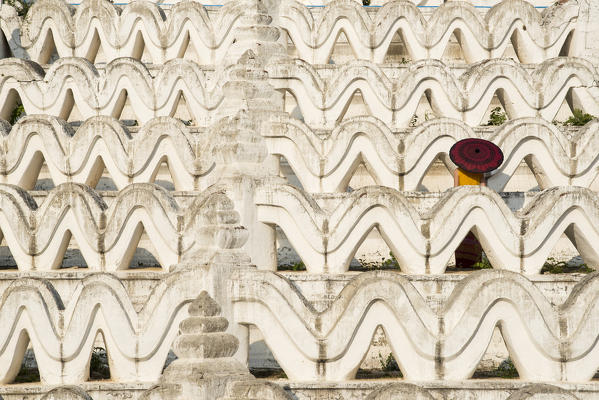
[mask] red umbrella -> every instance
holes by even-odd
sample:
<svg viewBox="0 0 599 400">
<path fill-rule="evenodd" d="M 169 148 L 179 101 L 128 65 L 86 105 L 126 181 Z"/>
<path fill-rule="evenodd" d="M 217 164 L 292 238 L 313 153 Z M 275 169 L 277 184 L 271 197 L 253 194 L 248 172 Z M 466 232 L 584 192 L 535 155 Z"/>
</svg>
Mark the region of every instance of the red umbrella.
<svg viewBox="0 0 599 400">
<path fill-rule="evenodd" d="M 492 171 L 496 169 L 503 163 L 504 157 L 500 148 L 492 142 L 483 139 L 471 138 L 467 138 L 459 141 L 452 146 L 449 153 L 451 160 L 459 167 L 467 172 L 474 173 L 484 173 Z"/>
</svg>

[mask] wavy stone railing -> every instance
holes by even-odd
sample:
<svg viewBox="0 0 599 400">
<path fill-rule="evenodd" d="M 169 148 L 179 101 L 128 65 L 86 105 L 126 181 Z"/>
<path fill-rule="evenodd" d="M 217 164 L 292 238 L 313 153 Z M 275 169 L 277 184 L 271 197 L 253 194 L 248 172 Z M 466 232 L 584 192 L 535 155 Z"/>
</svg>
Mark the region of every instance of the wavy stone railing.
<svg viewBox="0 0 599 400">
<path fill-rule="evenodd" d="M 520 0 L 505 1 L 496 5 L 483 16 L 468 2 L 450 2 L 439 7 L 427 20 L 414 3 L 409 1 L 389 1 L 374 15 L 370 16 L 358 1 L 338 0 L 330 3 L 315 16 L 302 2 L 286 0 L 272 10 L 280 28 L 288 32 L 301 59 L 318 64 L 327 64 L 340 32 L 344 31 L 357 58 L 378 63 L 383 62 L 395 32 L 400 31 L 411 59 L 441 58 L 447 46 L 450 35 L 457 30 L 463 54 L 469 63 L 502 56 L 507 46 L 512 44 L 520 61 L 524 63 L 537 63 L 561 55 L 577 56 L 581 51 L 575 48 L 576 25 L 579 9 L 576 4 L 570 3 L 539 12 L 530 3 Z M 59 0 L 38 0 L 23 20 L 8 8 L 1 15 L 2 31 L 14 56 L 44 64 L 49 62 L 53 46 L 59 57 L 84 57 L 91 61 L 107 62 L 120 57 L 140 58 L 145 51 L 151 62 L 158 64 L 187 54 L 201 64 L 220 64 L 235 39 L 234 31 L 245 8 L 240 2 L 225 2 L 223 7 L 209 13 L 200 2 L 178 2 L 169 11 L 168 16 L 155 4 L 148 2 L 136 2 L 127 5 L 121 10 L 106 0 L 84 0 L 76 9 Z M 98 50 L 102 49 L 102 60 L 98 60 Z"/>
<path fill-rule="evenodd" d="M 173 60 L 163 65 L 154 78 L 143 63 L 130 58 L 120 58 L 109 63 L 101 74 L 89 61 L 79 58 L 61 58 L 46 72 L 38 65 L 32 62 L 12 58 L 0 60 L 0 71 L 3 75 L 0 85 L 1 116 L 7 120 L 17 101 L 17 94 L 27 114 L 44 114 L 68 118 L 75 104 L 83 120 L 95 115 L 102 115 L 119 117 L 128 100 L 137 120 L 145 122 L 154 117 L 174 115 L 182 92 L 185 97 L 187 108 L 199 124 L 206 125 L 211 110 L 215 110 L 222 101 L 222 92 L 218 86 L 222 80 L 214 76 L 217 88 L 210 86 L 202 69 L 195 63 L 180 59 Z"/>
<path fill-rule="evenodd" d="M 381 9 L 361 7 L 359 1 L 335 0 L 322 7 L 305 7 L 306 1 L 229 0 L 223 7 L 205 7 L 199 2 L 180 2 L 170 8 L 136 1 L 121 8 L 103 0 L 85 0 L 76 8 L 58 0 L 38 0 L 24 19 L 11 6 L 0 6 L 0 227 L 3 259 L 10 252 L 18 269 L 0 274 L 0 397 L 41 399 L 123 397 L 142 399 L 271 400 L 326 398 L 410 398 L 579 399 L 596 397 L 599 387 L 590 380 L 599 368 L 597 295 L 599 276 L 534 277 L 565 234 L 588 267 L 599 268 L 599 195 L 593 191 L 598 172 L 597 120 L 581 128 L 559 128 L 549 122 L 576 108 L 599 116 L 599 79 L 595 22 L 599 7 L 590 1 L 562 1 L 541 12 L 533 7 L 540 1 L 507 0 L 486 11 L 456 0 L 426 11 L 416 5 L 440 5 L 438 1 L 374 1 Z M 452 144 L 465 137 L 481 137 L 499 144 L 507 156 L 504 165 L 488 178 L 489 187 L 460 187 L 429 196 L 416 192 L 438 158 L 452 171 L 447 153 Z M 407 382 L 352 382 L 380 326 Z M 521 378 L 516 382 L 468 381 L 500 333 Z M 494 270 L 440 276 L 467 232 L 474 232 Z M 389 247 L 402 270 L 345 274 L 359 247 L 377 246 L 376 231 Z M 254 380 L 243 362 L 267 346 L 290 379 L 283 382 Z M 544 191 L 517 196 L 525 205 L 509 208 L 503 190 L 524 159 Z M 308 272 L 277 274 L 277 226 L 301 258 Z M 112 381 L 88 384 L 90 356 L 100 337 L 106 348 Z M 28 347 L 34 351 L 42 382 L 24 389 L 12 385 Z M 144 274 L 145 267 L 126 272 L 136 251 L 146 245 L 164 269 Z M 76 245 L 88 268 L 71 270 L 60 268 L 66 251 Z M 490 110 L 500 103 L 510 119 L 501 127 L 482 127 Z M 165 161 L 177 192 L 169 192 L 153 183 Z M 99 193 L 90 187 L 109 174 L 119 192 Z M 306 191 L 285 183 L 284 157 Z M 420 124 L 410 122 L 429 102 L 435 118 Z M 26 192 L 48 177 L 58 186 L 46 192 Z M 169 348 L 180 358 L 162 373 Z M 346 192 L 367 182 L 363 165 L 377 184 Z M 27 115 L 15 122 L 21 102 Z M 532 381 L 552 382 L 555 386 L 527 385 Z M 410 60 L 395 63 L 401 52 Z M 476 393 L 463 387 L 479 385 Z"/>
<path fill-rule="evenodd" d="M 0 180 L 4 183 L 17 185 L 28 190 L 33 189 L 38 179 L 43 161 L 47 165 L 49 174 L 56 185 L 68 182 L 76 182 L 95 187 L 105 168 L 119 190 L 133 183 L 153 183 L 160 165 L 166 160 L 175 190 L 202 190 L 208 187 L 207 176 L 215 167 L 214 148 L 218 140 L 211 140 L 209 134 L 184 125 L 180 120 L 169 117 L 159 117 L 151 120 L 133 132 L 113 118 L 104 116 L 91 117 L 75 130 L 61 119 L 45 115 L 30 115 L 22 118 L 12 127 L 5 122 L 0 123 Z"/>
<path fill-rule="evenodd" d="M 384 61 L 394 34 L 399 31 L 411 59 L 440 59 L 445 51 L 451 34 L 456 31 L 466 62 L 471 63 L 502 56 L 507 46 L 512 44 L 521 63 L 539 63 L 562 54 L 574 56 L 580 53 L 570 44 L 572 39 L 569 35 L 576 35 L 576 24 L 579 8 L 576 2 L 538 12 L 530 3 L 520 0 L 504 1 L 496 5 L 483 16 L 468 2 L 447 2 L 435 10 L 427 19 L 412 1 L 388 1 L 372 17 L 358 2 L 346 0 L 331 1 L 316 17 L 300 2 L 290 1 L 283 2 L 278 10 L 280 27 L 288 32 L 300 58 L 313 64 L 327 64 L 339 35 L 344 32 L 356 58 L 380 63 Z"/>
<path fill-rule="evenodd" d="M 289 92 L 294 96 L 307 124 L 313 128 L 332 129 L 343 117 L 355 92 L 359 89 L 370 112 L 393 128 L 406 127 L 416 110 L 421 96 L 428 94 L 436 116 L 459 119 L 470 125 L 479 125 L 495 94 L 499 93 L 510 119 L 539 116 L 551 122 L 567 97 L 572 100 L 572 106 L 599 116 L 599 75 L 593 65 L 584 59 L 572 58 L 555 58 L 528 70 L 510 60 L 500 59 L 486 61 L 472 66 L 467 71 L 450 69 L 440 61 L 430 60 L 413 63 L 404 68 L 384 70 L 374 64 L 362 61 L 317 69 L 302 61 L 274 61 L 267 65 L 268 83 L 281 92 Z M 82 119 L 97 115 L 120 117 L 127 102 L 138 120 L 143 123 L 155 117 L 175 115 L 181 96 L 185 97 L 187 109 L 198 125 L 208 126 L 219 118 L 224 97 L 223 83 L 236 78 L 227 74 L 237 66 L 212 74 L 209 82 L 206 72 L 196 63 L 180 59 L 169 61 L 152 74 L 141 62 L 128 58 L 115 59 L 100 71 L 84 58 L 62 58 L 46 72 L 37 64 L 17 59 L 0 59 L 0 116 L 7 120 L 19 98 L 28 114 L 46 114 L 68 119 L 75 104 Z"/>
<path fill-rule="evenodd" d="M 132 184 L 121 190 L 109 206 L 90 188 L 81 184 L 65 183 L 53 189 L 39 206 L 25 191 L 12 185 L 0 184 L 0 229 L 8 247 L 20 270 L 52 270 L 60 266 L 71 237 L 75 239 L 89 269 L 95 271 L 113 271 L 127 268 L 144 230 L 156 251 L 155 257 L 164 268 L 180 262 L 185 258 L 201 253 L 205 260 L 213 260 L 219 251 L 239 247 L 246 241 L 247 233 L 244 228 L 238 225 L 239 215 L 233 208 L 233 204 L 220 188 L 212 188 L 199 194 L 189 206 L 182 208 L 164 188 L 150 184 Z"/>
<path fill-rule="evenodd" d="M 226 395 L 217 400 L 289 400 L 293 398 L 276 384 L 262 380 L 250 380 L 248 381 L 234 382 L 228 385 Z M 506 400 L 578 400 L 592 397 L 578 397 L 568 390 L 557 386 L 539 383 L 516 387 Z M 411 398 L 419 400 L 435 400 L 434 394 L 435 390 L 408 383 L 388 383 L 372 392 L 364 399 L 369 400 L 387 400 L 399 398 Z M 88 400 L 99 399 L 99 397 L 93 397 L 79 386 L 58 386 L 43 395 L 40 400 L 55 400 L 68 398 L 70 400 Z M 442 386 L 438 392 L 447 393 Z M 586 393 L 582 392 L 593 397 L 594 393 Z M 89 388 L 90 393 L 95 389 Z M 303 400 L 305 397 L 296 397 Z"/>
<path fill-rule="evenodd" d="M 343 117 L 355 92 L 360 90 L 364 102 L 370 113 L 393 127 L 407 127 L 417 109 L 420 99 L 425 95 L 430 98 L 432 109 L 436 116 L 460 119 L 470 125 L 477 125 L 481 123 L 493 97 L 497 93 L 504 105 L 507 114 L 511 119 L 538 116 L 550 121 L 554 119 L 568 94 L 572 94 L 575 108 L 583 109 L 590 113 L 599 114 L 599 92 L 597 71 L 591 63 L 582 59 L 561 57 L 545 61 L 532 69 L 526 69 L 511 60 L 505 59 L 488 60 L 471 66 L 466 70 L 452 70 L 439 60 L 428 60 L 411 63 L 402 68 L 386 70 L 372 63 L 358 61 L 339 66 L 329 66 L 317 68 L 301 60 L 273 63 L 267 67 L 271 84 L 277 89 L 292 93 L 307 124 L 318 129 L 332 129 Z"/>
<path fill-rule="evenodd" d="M 257 219 L 263 223 L 280 226 L 304 263 L 309 273 L 342 273 L 348 270 L 351 259 L 369 232 L 376 227 L 396 258 L 402 271 L 411 274 L 443 274 L 451 256 L 469 231 L 476 235 L 493 267 L 528 274 L 538 274 L 547 258 L 561 236 L 564 232 L 573 243 L 585 262 L 592 267 L 599 267 L 599 256 L 594 245 L 599 239 L 596 228 L 599 224 L 599 197 L 595 192 L 575 187 L 557 187 L 543 191 L 519 212 L 513 213 L 495 191 L 485 188 L 464 186 L 447 191 L 433 207 L 422 214 L 399 192 L 383 187 L 366 187 L 347 194 L 311 196 L 289 185 L 265 185 L 256 190 Z M 322 209 L 317 200 L 327 201 L 327 207 Z"/>
<path fill-rule="evenodd" d="M 102 48 L 104 63 L 122 57 L 140 58 L 144 50 L 150 55 L 153 62 L 159 64 L 184 55 L 188 49 L 193 48 L 196 61 L 202 64 L 220 64 L 234 39 L 233 29 L 244 10 L 244 5 L 239 2 L 229 2 L 216 13 L 209 14 L 200 2 L 179 2 L 170 10 L 168 18 L 158 5 L 148 2 L 137 2 L 129 4 L 121 10 L 107 0 L 85 0 L 78 6 L 74 8 L 59 0 L 40 0 L 33 4 L 26 19 L 21 19 L 7 7 L 2 14 L 2 32 L 9 41 L 10 50 L 15 57 L 31 60 L 44 64 L 49 61 L 53 44 L 59 57 L 84 57 L 93 62 L 97 57 L 98 49 Z"/>
<path fill-rule="evenodd" d="M 140 311 L 136 311 L 122 282 L 108 274 L 95 274 L 80 280 L 70 299 L 62 299 L 50 282 L 40 279 L 16 279 L 11 286 L 3 292 L 0 302 L 0 383 L 11 383 L 19 371 L 23 355 L 30 343 L 35 354 L 42 384 L 82 383 L 88 380 L 90 358 L 96 337 L 99 333 L 104 340 L 109 357 L 111 378 L 115 381 L 130 382 L 138 381 L 153 382 L 159 378 L 172 343 L 178 332 L 178 325 L 187 315 L 186 305 L 196 296 L 201 287 L 202 277 L 198 272 L 189 271 L 170 274 L 157 284 Z"/>
<path fill-rule="evenodd" d="M 491 188 L 501 192 L 522 161 L 528 162 L 542 189 L 566 185 L 590 187 L 597 179 L 596 137 L 599 131 L 599 122 L 594 121 L 581 128 L 565 131 L 539 118 L 526 118 L 513 120 L 497 128 L 472 128 L 457 119 L 435 119 L 398 133 L 391 131 L 383 122 L 372 117 L 358 117 L 341 122 L 332 132 L 318 134 L 298 120 L 283 115 L 273 120 L 272 129 L 263 132 L 269 154 L 284 156 L 305 190 L 311 192 L 344 192 L 359 162 L 364 162 L 378 185 L 409 191 L 416 191 L 439 154 L 450 169 L 454 168 L 446 152 L 457 140 L 469 137 L 481 137 L 496 142 L 507 156 L 504 165 L 487 180 Z M 12 127 L 6 123 L 0 125 L 0 182 L 19 186 L 27 190 L 35 188 L 43 162 L 47 164 L 49 176 L 56 185 L 69 182 L 80 183 L 94 187 L 105 169 L 119 190 L 132 183 L 153 183 L 160 165 L 167 162 L 175 190 L 203 190 L 218 180 L 216 149 L 222 141 L 215 126 L 207 129 L 187 126 L 177 119 L 169 117 L 153 118 L 139 128 L 128 128 L 113 118 L 102 116 L 91 117 L 75 130 L 59 118 L 45 115 L 30 115 L 22 118 Z"/>
<path fill-rule="evenodd" d="M 525 380 L 554 382 L 565 381 L 581 382 L 591 380 L 599 365 L 597 358 L 597 288 L 599 276 L 594 274 L 581 281 L 563 305 L 553 306 L 523 275 L 505 271 L 481 271 L 464 278 L 438 312 L 431 310 L 423 298 L 406 278 L 391 272 L 371 272 L 361 274 L 348 284 L 330 306 L 322 312 L 317 312 L 287 279 L 272 273 L 240 272 L 238 278 L 233 280 L 234 311 L 237 322 L 257 325 L 284 371 L 292 380 L 307 381 L 323 379 L 337 381 L 352 379 L 369 347 L 375 328 L 382 326 L 404 377 L 408 380 L 464 380 L 471 376 L 486 350 L 495 326 L 499 326 L 508 350 L 521 378 Z"/>
<path fill-rule="evenodd" d="M 499 127 L 473 128 L 458 120 L 444 118 L 427 121 L 414 128 L 395 132 L 381 121 L 373 117 L 356 117 L 337 124 L 335 128 L 325 134 L 313 130 L 297 119 L 284 118 L 274 124 L 273 131 L 263 133 L 270 153 L 284 156 L 305 190 L 313 193 L 345 191 L 358 165 L 363 162 L 377 185 L 408 191 L 418 190 L 421 183 L 434 161 L 440 156 L 450 169 L 456 168 L 448 157 L 448 149 L 459 140 L 470 137 L 480 137 L 494 142 L 503 149 L 506 162 L 488 178 L 488 186 L 497 191 L 502 191 L 523 160 L 527 162 L 542 189 L 568 185 L 586 187 L 593 185 L 597 176 L 596 137 L 599 132 L 599 122 L 594 121 L 581 128 L 566 131 L 540 118 L 524 118 L 512 120 Z"/>
</svg>

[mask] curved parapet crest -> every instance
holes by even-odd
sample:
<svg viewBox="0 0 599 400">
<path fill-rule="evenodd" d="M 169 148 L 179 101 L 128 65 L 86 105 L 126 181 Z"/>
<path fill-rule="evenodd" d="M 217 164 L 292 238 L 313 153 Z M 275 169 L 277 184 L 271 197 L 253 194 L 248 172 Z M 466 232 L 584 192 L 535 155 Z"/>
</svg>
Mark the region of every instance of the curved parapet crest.
<svg viewBox="0 0 599 400">
<path fill-rule="evenodd" d="M 463 380 L 472 374 L 486 351 L 495 327 L 499 326 L 508 349 L 522 379 L 537 381 L 585 381 L 591 379 L 597 367 L 596 333 L 591 326 L 599 309 L 595 297 L 584 305 L 578 303 L 580 297 L 596 288 L 598 275 L 594 274 L 577 284 L 569 299 L 559 308 L 552 305 L 531 282 L 520 274 L 506 271 L 480 271 L 462 279 L 438 312 L 433 312 L 419 293 L 407 279 L 395 273 L 380 271 L 361 274 L 348 283 L 326 311 L 317 312 L 305 304 L 302 295 L 290 288 L 292 284 L 287 279 L 268 272 L 251 273 L 240 271 L 236 277 L 243 285 L 235 284 L 232 294 L 237 322 L 257 324 L 276 358 L 292 379 L 305 380 L 315 379 L 340 380 L 351 379 L 369 348 L 373 333 L 379 326 L 383 327 L 396 360 L 407 379 L 414 380 L 438 379 Z M 579 319 L 583 313 L 590 321 Z M 569 327 L 568 331 L 561 328 L 564 323 Z M 323 363 L 327 368 L 315 368 Z M 583 339 L 582 332 L 591 336 Z M 575 309 L 581 309 L 577 313 L 570 315 Z M 305 368 L 292 368 L 304 364 Z"/>
</svg>

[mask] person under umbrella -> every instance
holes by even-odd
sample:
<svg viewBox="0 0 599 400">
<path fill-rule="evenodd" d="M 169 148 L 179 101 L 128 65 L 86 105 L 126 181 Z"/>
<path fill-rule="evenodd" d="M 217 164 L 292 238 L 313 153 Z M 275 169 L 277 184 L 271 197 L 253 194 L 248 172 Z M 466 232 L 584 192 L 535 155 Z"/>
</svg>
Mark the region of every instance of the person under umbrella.
<svg viewBox="0 0 599 400">
<path fill-rule="evenodd" d="M 454 186 L 475 185 L 486 186 L 486 179 L 485 174 L 497 169 L 503 162 L 504 157 L 500 148 L 493 143 L 486 140 L 474 138 L 470 138 L 459 141 L 453 145 L 449 153 L 451 160 L 458 166 L 454 172 Z M 477 263 L 482 261 L 482 247 L 472 232 L 469 232 L 462 242 L 455 251 L 456 268 L 471 268 Z"/>
</svg>

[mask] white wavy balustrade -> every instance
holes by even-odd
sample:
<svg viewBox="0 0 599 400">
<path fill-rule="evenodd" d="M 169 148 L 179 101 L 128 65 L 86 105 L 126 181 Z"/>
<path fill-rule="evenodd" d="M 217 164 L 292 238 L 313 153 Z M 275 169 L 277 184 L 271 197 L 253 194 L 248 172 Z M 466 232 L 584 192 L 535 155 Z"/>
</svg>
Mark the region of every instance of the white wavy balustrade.
<svg viewBox="0 0 599 400">
<path fill-rule="evenodd" d="M 502 191 L 523 160 L 527 162 L 542 189 L 558 186 L 570 186 L 590 187 L 597 178 L 599 162 L 597 143 L 599 132 L 599 121 L 595 120 L 576 131 L 565 131 L 540 118 L 522 118 L 509 121 L 493 130 L 472 128 L 459 120 L 444 118 L 429 120 L 416 127 L 396 134 L 383 122 L 373 117 L 356 117 L 341 122 L 331 131 L 324 134 L 316 132 L 295 118 L 282 118 L 273 125 L 275 129 L 263 133 L 270 153 L 284 156 L 305 190 L 312 193 L 345 191 L 357 167 L 363 162 L 377 185 L 408 191 L 416 191 L 436 158 L 440 156 L 450 169 L 455 168 L 448 155 L 449 150 L 454 143 L 465 138 L 480 137 L 495 142 L 504 152 L 505 160 L 501 168 L 488 177 L 488 185 L 498 192 Z"/>
<path fill-rule="evenodd" d="M 391 80 L 381 68 L 372 63 L 359 61 L 326 69 L 326 78 L 318 70 L 300 60 L 271 62 L 267 67 L 269 83 L 277 90 L 291 92 L 297 101 L 307 124 L 313 128 L 331 129 L 344 116 L 356 90 L 360 91 L 371 114 L 393 127 L 407 126 L 417 108 L 421 97 L 428 94 L 435 114 L 462 120 L 471 126 L 479 124 L 497 92 L 510 119 L 538 116 L 552 121 L 567 98 L 572 106 L 599 116 L 599 76 L 591 62 L 576 58 L 556 58 L 527 70 L 510 60 L 496 59 L 473 65 L 468 70 L 452 69 L 437 60 L 418 61 L 405 68 L 392 70 L 395 74 Z M 180 104 L 181 95 L 185 97 L 187 109 L 199 125 L 205 126 L 213 123 L 224 100 L 223 85 L 229 80 L 228 69 L 208 75 L 197 63 L 180 59 L 167 62 L 152 74 L 141 62 L 128 58 L 115 59 L 100 71 L 82 58 L 63 58 L 53 64 L 47 72 L 35 63 L 11 58 L 0 60 L 0 116 L 8 120 L 19 98 L 27 114 L 47 114 L 67 119 L 75 104 L 83 120 L 99 114 L 119 118 L 127 102 L 138 120 L 143 123 L 158 116 L 174 116 Z"/>
<path fill-rule="evenodd" d="M 448 190 L 434 206 L 421 215 L 401 192 L 379 186 L 367 187 L 348 193 L 325 197 L 328 203 L 327 211 L 317 204 L 318 195 L 311 196 L 291 186 L 270 184 L 258 188 L 256 198 L 259 221 L 281 227 L 293 247 L 301 258 L 310 273 L 341 273 L 346 272 L 354 255 L 370 231 L 376 227 L 396 258 L 403 272 L 413 274 L 436 274 L 443 273 L 452 255 L 470 230 L 475 234 L 494 268 L 520 272 L 524 274 L 538 274 L 547 258 L 564 232 L 568 236 L 586 263 L 592 267 L 599 267 L 599 254 L 594 244 L 599 240 L 599 195 L 587 189 L 572 187 L 557 187 L 543 191 L 519 212 L 513 213 L 496 191 L 487 188 L 465 186 Z"/>
<path fill-rule="evenodd" d="M 288 33 L 296 48 L 299 58 L 314 64 L 327 64 L 340 33 L 344 32 L 356 58 L 380 63 L 384 61 L 395 33 L 399 32 L 411 59 L 416 60 L 431 58 L 441 59 L 448 45 L 451 35 L 455 32 L 467 64 L 502 56 L 508 46 L 512 44 L 521 63 L 540 63 L 547 59 L 562 55 L 574 56 L 580 54 L 576 46 L 576 30 L 579 8 L 578 3 L 570 2 L 541 11 L 536 9 L 528 2 L 521 0 L 503 1 L 496 5 L 483 16 L 471 3 L 457 1 L 445 2 L 427 18 L 412 1 L 387 1 L 374 15 L 370 15 L 358 2 L 347 0 L 337 0 L 329 3 L 316 15 L 302 3 L 295 1 L 283 1 L 278 11 L 278 25 Z"/>
<path fill-rule="evenodd" d="M 433 311 L 411 283 L 405 277 L 393 272 L 378 271 L 361 274 L 348 283 L 326 311 L 317 312 L 295 288 L 291 282 L 274 273 L 239 272 L 238 278 L 233 280 L 232 301 L 237 322 L 256 325 L 261 331 L 267 344 L 290 379 L 301 381 L 323 380 L 336 381 L 352 379 L 367 352 L 376 328 L 382 326 L 403 375 L 408 381 L 441 380 L 459 381 L 471 377 L 487 348 L 495 327 L 499 326 L 504 341 L 521 379 L 529 381 L 589 381 L 599 366 L 599 350 L 596 326 L 599 321 L 599 274 L 592 274 L 578 283 L 564 304 L 553 306 L 525 276 L 507 271 L 481 271 L 464 278 L 437 312 Z"/>
<path fill-rule="evenodd" d="M 161 164 L 166 160 L 176 190 L 204 190 L 209 185 L 206 178 L 215 166 L 213 150 L 218 140 L 209 140 L 209 136 L 185 125 L 175 118 L 159 117 L 149 121 L 133 133 L 113 118 L 104 116 L 91 117 L 74 131 L 72 127 L 56 117 L 44 115 L 30 115 L 22 118 L 12 127 L 5 122 L 0 122 L 0 182 L 17 185 L 27 190 L 34 189 L 44 160 L 48 168 L 50 176 L 56 185 L 68 182 L 80 183 L 95 187 L 105 168 L 119 190 L 132 183 L 153 183 Z"/>
<path fill-rule="evenodd" d="M 11 52 L 16 57 L 30 60 L 44 64 L 48 62 L 54 46 L 59 57 L 84 57 L 91 61 L 109 62 L 120 57 L 140 58 L 145 50 L 153 63 L 160 64 L 172 59 L 184 56 L 187 51 L 193 49 L 195 61 L 201 64 L 220 64 L 234 40 L 233 31 L 244 11 L 244 5 L 236 1 L 229 2 L 215 12 L 208 13 L 200 2 L 179 2 L 173 6 L 168 15 L 155 3 L 144 1 L 132 2 L 121 9 L 107 0 L 84 0 L 75 8 L 60 0 L 39 0 L 34 3 L 25 19 L 18 18 L 15 12 L 4 6 L 0 19 L 3 33 L 8 40 Z M 102 60 L 97 56 L 100 48 Z"/>
<path fill-rule="evenodd" d="M 67 119 L 75 105 L 83 120 L 98 115 L 119 117 L 128 102 L 139 123 L 144 123 L 157 116 L 175 116 L 182 94 L 185 98 L 187 110 L 200 125 L 209 125 L 212 112 L 218 108 L 223 99 L 223 95 L 221 86 L 226 77 L 218 74 L 212 75 L 213 81 L 209 82 L 204 71 L 197 63 L 181 59 L 172 60 L 161 66 L 155 76 L 152 76 L 146 66 L 139 61 L 129 58 L 120 58 L 113 61 L 100 71 L 87 60 L 80 58 L 62 58 L 54 63 L 46 73 L 38 64 L 28 61 L 12 58 L 0 60 L 0 116 L 8 120 L 19 98 L 27 114 L 46 114 Z"/>
<path fill-rule="evenodd" d="M 115 382 L 154 382 L 159 378 L 172 343 L 178 333 L 178 325 L 188 315 L 186 306 L 206 284 L 200 272 L 174 272 L 158 282 L 139 312 L 135 310 L 123 283 L 113 276 L 106 274 L 93 274 L 81 280 L 70 298 L 63 300 L 49 281 L 41 279 L 25 278 L 16 280 L 3 292 L 0 301 L 0 383 L 11 383 L 20 369 L 23 356 L 30 342 L 35 355 L 42 384 L 82 383 L 88 379 L 90 359 L 97 335 L 101 334 L 106 345 L 111 377 Z"/>
<path fill-rule="evenodd" d="M 282 383 L 276 383 L 263 380 L 251 380 L 247 381 L 238 381 L 228 385 L 228 390 L 231 397 L 227 396 L 217 400 L 230 400 L 234 399 L 255 400 L 290 400 L 292 395 L 286 392 Z M 424 400 L 435 400 L 433 394 L 436 390 L 405 382 L 383 383 L 368 395 L 364 400 L 380 400 L 401 399 Z M 504 400 L 580 400 L 573 392 L 558 386 L 541 383 L 532 383 L 515 390 Z M 40 400 L 51 400 L 67 398 L 71 400 L 93 400 L 92 396 L 79 386 L 66 385 L 53 388 L 42 396 Z M 293 389 L 285 388 L 293 393 Z"/>
<path fill-rule="evenodd" d="M 451 69 L 439 60 L 418 61 L 399 69 L 392 69 L 394 76 L 389 77 L 384 69 L 370 62 L 356 61 L 339 66 L 316 68 L 301 60 L 273 63 L 267 66 L 270 82 L 276 89 L 290 92 L 294 97 L 306 123 L 314 129 L 332 129 L 344 116 L 356 91 L 360 91 L 369 113 L 392 127 L 407 127 L 417 109 L 421 98 L 426 95 L 436 116 L 463 120 L 469 125 L 480 125 L 496 93 L 510 119 L 538 116 L 550 121 L 554 119 L 567 96 L 571 96 L 572 108 L 578 108 L 595 115 L 599 115 L 599 76 L 594 66 L 586 60 L 572 57 L 559 57 L 547 61 L 529 70 L 509 59 L 492 59 L 470 66 L 466 71 Z"/>
<path fill-rule="evenodd" d="M 446 153 L 456 141 L 469 137 L 481 137 L 494 141 L 505 153 L 505 163 L 488 180 L 489 187 L 501 192 L 522 161 L 528 162 L 542 188 L 567 185 L 590 187 L 597 178 L 598 153 L 594 139 L 599 132 L 599 122 L 593 121 L 573 135 L 539 118 L 525 118 L 510 121 L 493 131 L 473 129 L 459 120 L 439 119 L 428 121 L 404 134 L 393 133 L 383 122 L 372 117 L 359 117 L 342 122 L 326 136 L 319 135 L 297 119 L 282 117 L 275 121 L 272 130 L 263 132 L 269 152 L 286 158 L 305 190 L 309 192 L 344 192 L 359 163 L 364 162 L 377 184 L 391 188 L 416 191 L 435 159 L 440 155 L 449 167 L 454 168 Z M 105 168 L 119 190 L 132 183 L 153 183 L 160 165 L 166 160 L 176 190 L 204 190 L 218 178 L 212 173 L 216 167 L 214 152 L 221 140 L 215 137 L 216 133 L 186 126 L 175 118 L 163 117 L 154 118 L 133 133 L 111 117 L 98 116 L 89 118 L 75 131 L 59 118 L 42 115 L 30 115 L 21 119 L 12 127 L 3 121 L 0 128 L 0 181 L 30 190 L 35 186 L 43 161 L 48 166 L 49 174 L 55 184 L 73 182 L 95 186 Z"/>
<path fill-rule="evenodd" d="M 436 398 L 432 395 L 433 390 L 427 389 L 415 384 L 400 382 L 402 383 L 391 383 L 383 386 L 378 389 L 371 392 L 365 400 L 380 400 L 403 399 L 428 400 L 433 400 Z M 543 383 L 534 383 L 523 387 L 511 393 L 505 400 L 580 400 L 574 393 L 560 387 Z"/>
<path fill-rule="evenodd" d="M 271 11 L 280 28 L 288 32 L 301 58 L 312 63 L 327 64 L 340 31 L 345 32 L 357 58 L 380 63 L 384 60 L 395 32 L 400 31 L 411 59 L 442 58 L 452 32 L 457 31 L 462 51 L 468 63 L 502 56 L 507 46 L 513 44 L 521 63 L 536 63 L 561 55 L 578 55 L 575 36 L 579 6 L 570 3 L 541 12 L 536 10 L 531 4 L 521 0 L 505 1 L 496 5 L 482 17 L 472 4 L 465 2 L 450 2 L 441 6 L 427 19 L 412 1 L 388 1 L 372 18 L 359 2 L 347 0 L 331 2 L 315 16 L 302 2 L 286 0 Z M 21 19 L 8 7 L 0 16 L 2 31 L 14 56 L 46 64 L 54 47 L 59 57 L 83 57 L 96 62 L 100 47 L 104 63 L 120 57 L 140 58 L 145 50 L 153 63 L 159 64 L 184 55 L 193 48 L 193 59 L 201 64 L 221 64 L 234 39 L 234 31 L 245 8 L 240 2 L 230 1 L 209 14 L 201 2 L 177 2 L 166 15 L 158 5 L 150 2 L 133 2 L 119 9 L 107 0 L 85 0 L 75 8 L 60 0 L 39 0 L 33 5 L 26 18 Z"/>
<path fill-rule="evenodd" d="M 151 184 L 132 184 L 121 190 L 109 206 L 90 188 L 81 184 L 65 183 L 53 189 L 39 206 L 24 190 L 12 185 L 0 184 L 0 232 L 20 270 L 52 270 L 60 266 L 71 237 L 75 239 L 90 271 L 127 269 L 144 230 L 156 251 L 155 257 L 165 269 L 187 257 L 200 253 L 209 257 L 222 249 L 238 248 L 245 243 L 247 232 L 239 224 L 239 215 L 233 208 L 233 204 L 219 187 L 213 187 L 201 193 L 185 208 L 179 206 L 172 196 L 161 187 Z"/>
</svg>

